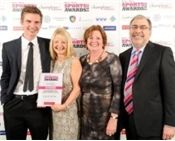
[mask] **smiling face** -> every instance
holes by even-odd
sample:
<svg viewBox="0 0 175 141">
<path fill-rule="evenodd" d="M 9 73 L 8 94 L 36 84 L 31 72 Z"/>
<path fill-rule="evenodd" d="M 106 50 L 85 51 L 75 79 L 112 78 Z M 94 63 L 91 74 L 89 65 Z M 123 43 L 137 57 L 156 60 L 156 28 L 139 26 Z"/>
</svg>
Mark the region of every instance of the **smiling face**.
<svg viewBox="0 0 175 141">
<path fill-rule="evenodd" d="M 58 35 L 57 34 L 53 41 L 53 50 L 56 52 L 57 56 L 60 55 L 65 55 L 66 57 L 67 51 L 67 46 L 68 46 L 67 42 L 62 36 Z"/>
<path fill-rule="evenodd" d="M 133 20 L 130 25 L 130 29 L 129 32 L 131 41 L 134 46 L 135 47 L 139 49 L 140 48 L 146 45 L 148 42 L 150 38 L 151 34 L 151 30 L 150 30 L 151 28 L 147 20 L 148 19 L 142 18 L 137 18 Z"/>
<path fill-rule="evenodd" d="M 103 43 L 103 39 L 101 34 L 100 31 L 96 30 L 94 30 L 87 39 L 87 46 L 90 51 L 102 50 L 104 45 Z"/>
<path fill-rule="evenodd" d="M 23 35 L 26 39 L 31 40 L 35 38 L 41 27 L 42 22 L 41 20 L 41 16 L 38 14 L 29 13 L 25 13 L 22 19 L 21 20 L 21 24 L 23 28 L 24 32 Z"/>
</svg>

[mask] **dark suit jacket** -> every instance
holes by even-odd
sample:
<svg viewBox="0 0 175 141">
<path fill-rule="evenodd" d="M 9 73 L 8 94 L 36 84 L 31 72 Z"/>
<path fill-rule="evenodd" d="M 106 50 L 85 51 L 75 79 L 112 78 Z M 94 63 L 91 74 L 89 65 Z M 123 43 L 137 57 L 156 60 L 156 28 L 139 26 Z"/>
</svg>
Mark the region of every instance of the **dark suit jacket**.
<svg viewBox="0 0 175 141">
<path fill-rule="evenodd" d="M 20 76 L 21 66 L 21 58 L 22 54 L 21 40 L 21 36 L 20 38 L 7 42 L 3 44 L 2 55 L 3 64 L 2 65 L 3 70 L 1 78 L 1 104 L 5 103 L 11 100 L 14 91 L 16 87 Z M 37 37 L 38 39 L 39 46 L 41 57 L 42 72 L 50 72 L 50 60 L 51 60 L 49 52 L 49 44 L 50 40 L 45 38 Z"/>
<path fill-rule="evenodd" d="M 161 136 L 163 127 L 164 124 L 175 127 L 175 64 L 172 52 L 170 48 L 150 42 L 146 46 L 142 56 L 132 89 L 133 93 L 133 98 L 134 110 L 133 114 L 136 127 L 138 134 L 143 137 L 156 136 Z M 123 71 L 122 94 L 123 92 L 125 83 L 132 49 L 132 47 L 119 55 Z M 123 100 L 123 94 L 122 95 L 122 102 Z"/>
</svg>

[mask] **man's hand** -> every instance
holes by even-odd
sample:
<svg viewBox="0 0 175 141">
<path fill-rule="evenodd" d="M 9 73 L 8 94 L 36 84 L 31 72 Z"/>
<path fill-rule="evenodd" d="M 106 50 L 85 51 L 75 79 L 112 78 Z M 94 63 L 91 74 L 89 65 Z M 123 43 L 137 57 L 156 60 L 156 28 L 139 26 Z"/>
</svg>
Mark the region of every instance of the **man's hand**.
<svg viewBox="0 0 175 141">
<path fill-rule="evenodd" d="M 165 140 L 169 140 L 173 138 L 175 133 L 175 127 L 167 126 L 169 125 L 164 125 L 163 130 L 163 134 L 162 139 Z"/>
</svg>

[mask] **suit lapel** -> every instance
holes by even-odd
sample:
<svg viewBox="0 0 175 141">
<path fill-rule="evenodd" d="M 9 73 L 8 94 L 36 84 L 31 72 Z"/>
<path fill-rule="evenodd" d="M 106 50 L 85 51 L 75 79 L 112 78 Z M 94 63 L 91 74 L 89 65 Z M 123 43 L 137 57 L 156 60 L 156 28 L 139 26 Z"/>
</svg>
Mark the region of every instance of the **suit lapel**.
<svg viewBox="0 0 175 141">
<path fill-rule="evenodd" d="M 128 51 L 127 53 L 126 51 L 125 57 L 126 59 L 124 63 L 122 64 L 125 64 L 124 70 L 124 74 L 126 74 L 125 76 L 127 77 L 127 75 L 129 65 L 130 59 L 132 49 L 131 47 Z"/>
<path fill-rule="evenodd" d="M 22 52 L 22 48 L 21 37 L 18 39 L 17 39 L 15 43 L 18 45 L 14 45 L 15 49 L 15 51 L 17 58 L 17 66 L 19 73 L 21 70 L 21 62 L 22 56 L 21 58 Z"/>
<path fill-rule="evenodd" d="M 145 65 L 148 60 L 148 58 L 149 60 L 151 55 L 152 55 L 154 49 L 155 49 L 153 44 L 150 42 L 146 45 L 146 47 L 145 48 L 141 59 L 140 62 L 137 72 L 135 79 L 136 80 L 138 76 L 139 78 L 139 76 Z"/>
<path fill-rule="evenodd" d="M 45 64 L 44 66 L 45 56 L 45 49 L 44 51 L 45 47 L 44 49 L 45 44 L 43 40 L 42 42 L 42 39 L 38 37 L 37 36 L 38 40 L 39 47 L 41 59 L 42 70 L 45 71 L 45 66 L 44 68 Z"/>
</svg>

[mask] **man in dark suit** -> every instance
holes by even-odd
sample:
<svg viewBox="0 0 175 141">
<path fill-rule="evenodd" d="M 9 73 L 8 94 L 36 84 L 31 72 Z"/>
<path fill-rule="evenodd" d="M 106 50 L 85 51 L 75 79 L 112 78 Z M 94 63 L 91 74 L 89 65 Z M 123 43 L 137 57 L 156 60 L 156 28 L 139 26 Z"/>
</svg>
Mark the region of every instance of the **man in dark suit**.
<svg viewBox="0 0 175 141">
<path fill-rule="evenodd" d="M 3 70 L 1 78 L 1 104 L 3 104 L 4 116 L 4 120 L 5 126 L 6 136 L 8 140 L 25 140 L 26 138 L 28 128 L 31 134 L 33 140 L 39 139 L 43 140 L 47 139 L 49 122 L 51 113 L 51 110 L 48 108 L 37 108 L 36 104 L 37 100 L 39 77 L 40 73 L 45 72 L 50 72 L 50 65 L 49 44 L 50 40 L 45 38 L 37 37 L 37 33 L 38 33 L 41 27 L 42 21 L 42 14 L 40 10 L 36 7 L 30 5 L 23 8 L 21 15 L 21 24 L 24 31 L 21 37 L 17 39 L 7 42 L 3 44 L 2 55 L 3 64 L 2 66 Z M 33 79 L 32 84 L 32 89 L 24 89 L 25 76 L 27 76 L 27 71 L 31 66 L 33 73 L 28 76 Z M 31 65 L 27 69 L 27 59 L 29 52 L 29 44 L 32 44 L 33 50 L 33 65 Z"/>
<path fill-rule="evenodd" d="M 149 41 L 151 34 L 151 30 L 152 26 L 151 21 L 142 15 L 137 15 L 130 21 L 130 30 L 129 28 L 130 38 L 133 46 L 119 55 L 122 66 L 123 72 L 122 92 L 121 113 L 121 119 L 124 126 L 126 130 L 127 139 L 140 139 L 144 140 L 153 139 L 170 139 L 174 136 L 175 132 L 175 64 L 172 52 L 170 48 Z M 135 67 L 131 66 L 135 63 Z"/>
</svg>

